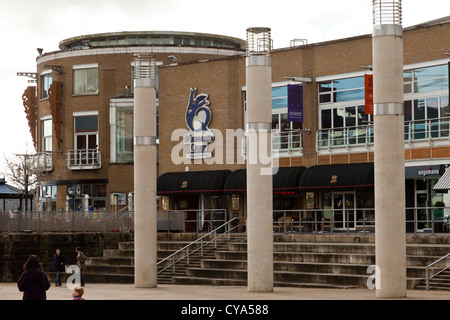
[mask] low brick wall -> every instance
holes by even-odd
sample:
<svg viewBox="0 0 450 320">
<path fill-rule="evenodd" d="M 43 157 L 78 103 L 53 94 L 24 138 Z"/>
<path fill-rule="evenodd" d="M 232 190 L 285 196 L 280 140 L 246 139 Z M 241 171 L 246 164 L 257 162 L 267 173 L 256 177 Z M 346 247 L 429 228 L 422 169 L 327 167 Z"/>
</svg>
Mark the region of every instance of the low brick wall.
<svg viewBox="0 0 450 320">
<path fill-rule="evenodd" d="M 23 265 L 29 256 L 33 254 L 37 255 L 43 264 L 46 271 L 53 271 L 52 262 L 52 258 L 57 248 L 60 248 L 62 253 L 67 259 L 69 264 L 75 264 L 76 258 L 75 248 L 79 246 L 85 254 L 90 257 L 103 256 L 103 249 L 116 249 L 119 242 L 133 241 L 134 238 L 133 233 L 114 233 L 110 232 L 108 233 L 51 233 L 45 234 L 29 233 L 0 233 L 0 281 L 3 282 L 17 281 L 23 270 Z"/>
</svg>

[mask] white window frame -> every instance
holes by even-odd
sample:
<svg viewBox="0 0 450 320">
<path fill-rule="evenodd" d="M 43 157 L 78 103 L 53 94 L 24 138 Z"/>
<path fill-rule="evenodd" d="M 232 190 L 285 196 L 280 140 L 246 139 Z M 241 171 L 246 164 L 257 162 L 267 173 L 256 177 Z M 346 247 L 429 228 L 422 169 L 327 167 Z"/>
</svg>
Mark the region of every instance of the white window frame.
<svg viewBox="0 0 450 320">
<path fill-rule="evenodd" d="M 93 69 L 97 69 L 98 72 L 98 63 L 91 63 L 93 64 L 89 64 L 75 65 L 73 67 L 73 95 L 77 96 L 90 95 L 97 95 L 99 91 L 99 75 L 97 72 L 97 81 L 95 90 L 89 89 L 88 87 L 87 70 Z M 84 84 L 86 88 L 83 92 L 78 91 L 75 87 L 76 83 L 75 82 L 75 73 L 78 71 L 82 71 L 84 70 L 86 71 L 85 75 Z"/>
</svg>

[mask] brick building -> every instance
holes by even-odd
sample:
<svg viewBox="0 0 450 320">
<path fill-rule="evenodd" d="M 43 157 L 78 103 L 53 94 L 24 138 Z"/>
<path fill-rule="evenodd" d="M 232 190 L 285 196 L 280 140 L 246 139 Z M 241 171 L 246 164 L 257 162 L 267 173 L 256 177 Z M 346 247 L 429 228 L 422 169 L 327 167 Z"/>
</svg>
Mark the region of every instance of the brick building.
<svg viewBox="0 0 450 320">
<path fill-rule="evenodd" d="M 65 40 L 60 43 L 61 50 L 39 56 L 37 60 L 37 114 L 35 122 L 30 122 L 35 139 L 40 168 L 47 171 L 42 186 L 41 198 L 55 209 L 73 208 L 73 197 L 77 205 L 85 194 L 89 195 L 91 205 L 98 208 L 112 209 L 117 194 L 119 208 L 126 204 L 128 194 L 133 191 L 132 84 L 133 53 L 155 53 L 158 64 L 159 140 L 159 168 L 158 191 L 161 209 L 227 209 L 227 219 L 233 216 L 245 216 L 245 163 L 242 157 L 246 149 L 242 139 L 245 121 L 245 41 L 217 35 L 155 32 L 92 35 Z M 373 166 L 373 118 L 365 111 L 364 76 L 371 73 L 372 55 L 372 35 L 361 36 L 279 49 L 272 51 L 272 144 L 280 169 L 274 179 L 274 209 L 289 211 L 292 219 L 298 219 L 299 209 L 312 209 L 317 206 L 340 222 L 339 228 L 357 229 L 361 219 L 373 219 Z M 406 207 L 432 207 L 441 201 L 450 206 L 450 198 L 433 190 L 433 186 L 450 163 L 449 104 L 449 68 L 450 16 L 404 29 L 405 133 Z M 187 106 L 191 98 L 200 98 L 205 108 L 196 117 L 206 126 L 203 131 L 209 137 L 197 139 L 187 119 Z M 288 91 L 302 89 L 302 121 L 288 121 Z M 419 212 L 426 217 L 428 209 Z M 192 219 L 200 218 L 196 212 Z"/>
</svg>

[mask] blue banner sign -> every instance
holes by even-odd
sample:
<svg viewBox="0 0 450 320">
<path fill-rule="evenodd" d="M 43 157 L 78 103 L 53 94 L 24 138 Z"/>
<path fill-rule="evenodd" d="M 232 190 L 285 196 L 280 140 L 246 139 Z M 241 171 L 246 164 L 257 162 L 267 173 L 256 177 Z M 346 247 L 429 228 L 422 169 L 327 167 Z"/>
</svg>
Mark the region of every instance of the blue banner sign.
<svg viewBox="0 0 450 320">
<path fill-rule="evenodd" d="M 297 85 L 288 85 L 288 121 L 297 122 L 303 123 L 303 86 Z"/>
</svg>

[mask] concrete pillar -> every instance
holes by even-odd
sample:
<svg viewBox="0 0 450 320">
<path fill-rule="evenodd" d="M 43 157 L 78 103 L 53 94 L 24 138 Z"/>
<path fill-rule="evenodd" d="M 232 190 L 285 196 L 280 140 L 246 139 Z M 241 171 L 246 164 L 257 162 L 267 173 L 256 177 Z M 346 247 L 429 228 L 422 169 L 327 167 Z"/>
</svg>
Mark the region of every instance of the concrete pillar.
<svg viewBox="0 0 450 320">
<path fill-rule="evenodd" d="M 401 23 L 401 0 L 390 1 L 374 0 L 373 60 L 374 100 L 374 148 L 375 170 L 375 239 L 376 261 L 376 296 L 380 298 L 395 298 L 406 297 L 406 235 L 405 212 L 405 170 L 404 147 L 403 47 L 403 33 Z"/>
<path fill-rule="evenodd" d="M 156 146 L 156 97 L 155 80 L 150 77 L 147 69 L 149 60 L 151 65 L 151 57 L 141 56 L 136 56 L 135 62 L 136 64 L 134 96 L 134 197 L 135 231 L 134 237 L 135 255 L 135 287 L 140 288 L 151 288 L 157 286 L 157 226 L 156 209 L 157 205 L 156 201 L 157 183 L 156 157 L 157 153 Z"/>
<path fill-rule="evenodd" d="M 273 195 L 271 162 L 267 160 L 271 153 L 271 127 L 272 117 L 271 88 L 272 76 L 270 50 L 270 28 L 249 28 L 247 31 L 249 49 L 246 71 L 246 92 L 247 102 L 246 123 L 247 145 L 247 226 L 248 288 L 249 292 L 273 292 Z M 269 35 L 269 41 L 266 45 L 266 50 L 256 52 L 252 50 L 252 45 L 261 42 L 254 39 Z M 258 48 L 262 49 L 264 45 Z"/>
</svg>

